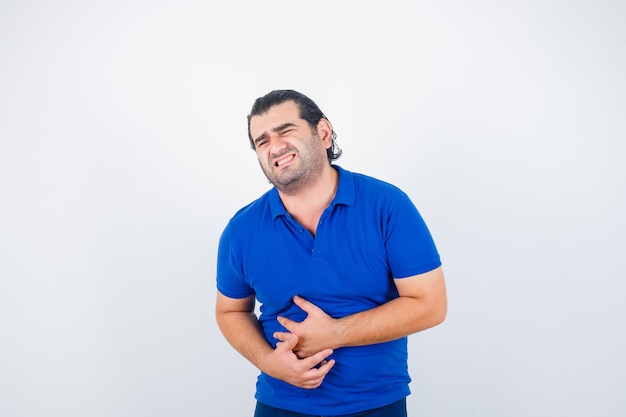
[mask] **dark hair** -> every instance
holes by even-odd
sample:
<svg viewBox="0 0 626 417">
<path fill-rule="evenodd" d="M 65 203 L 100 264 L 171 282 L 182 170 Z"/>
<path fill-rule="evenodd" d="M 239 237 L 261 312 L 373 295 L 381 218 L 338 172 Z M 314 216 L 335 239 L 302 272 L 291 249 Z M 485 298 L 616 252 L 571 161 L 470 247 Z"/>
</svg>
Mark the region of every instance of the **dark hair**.
<svg viewBox="0 0 626 417">
<path fill-rule="evenodd" d="M 303 94 L 293 90 L 275 90 L 255 100 L 250 113 L 247 117 L 248 125 L 248 134 L 251 147 L 255 150 L 253 139 L 250 130 L 250 122 L 252 117 L 266 113 L 272 107 L 288 101 L 292 101 L 298 106 L 301 118 L 307 122 L 313 131 L 316 131 L 318 122 L 323 118 L 328 120 L 328 118 L 324 115 L 315 102 Z M 327 150 L 327 154 L 329 163 L 341 157 L 342 151 L 336 144 L 336 133 L 332 129 L 332 144 Z"/>
</svg>

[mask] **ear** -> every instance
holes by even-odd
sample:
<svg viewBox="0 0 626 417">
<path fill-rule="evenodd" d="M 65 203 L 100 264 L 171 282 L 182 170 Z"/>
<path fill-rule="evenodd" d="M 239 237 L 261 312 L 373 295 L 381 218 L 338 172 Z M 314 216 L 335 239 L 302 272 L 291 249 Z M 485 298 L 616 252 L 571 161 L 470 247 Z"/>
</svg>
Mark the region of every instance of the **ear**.
<svg viewBox="0 0 626 417">
<path fill-rule="evenodd" d="M 325 118 L 321 118 L 317 125 L 317 133 L 320 137 L 326 149 L 328 149 L 332 144 L 332 127 L 329 121 Z"/>
</svg>

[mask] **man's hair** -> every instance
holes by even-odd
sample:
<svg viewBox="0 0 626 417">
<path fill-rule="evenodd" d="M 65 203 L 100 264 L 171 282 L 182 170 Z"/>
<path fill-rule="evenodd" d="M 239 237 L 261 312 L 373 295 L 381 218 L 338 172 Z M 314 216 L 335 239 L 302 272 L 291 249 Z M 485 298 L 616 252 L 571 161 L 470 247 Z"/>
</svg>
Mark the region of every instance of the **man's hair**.
<svg viewBox="0 0 626 417">
<path fill-rule="evenodd" d="M 269 111 L 271 107 L 281 104 L 288 101 L 292 101 L 298 106 L 300 117 L 308 123 L 312 131 L 316 133 L 318 122 L 323 118 L 329 120 L 319 108 L 315 102 L 303 94 L 293 90 L 275 90 L 255 100 L 250 113 L 247 117 L 248 125 L 248 134 L 251 147 L 255 151 L 253 139 L 250 130 L 250 122 L 252 117 L 263 114 Z M 336 133 L 332 129 L 332 144 L 327 150 L 327 154 L 329 162 L 336 160 L 341 156 L 342 150 L 336 145 Z"/>
</svg>

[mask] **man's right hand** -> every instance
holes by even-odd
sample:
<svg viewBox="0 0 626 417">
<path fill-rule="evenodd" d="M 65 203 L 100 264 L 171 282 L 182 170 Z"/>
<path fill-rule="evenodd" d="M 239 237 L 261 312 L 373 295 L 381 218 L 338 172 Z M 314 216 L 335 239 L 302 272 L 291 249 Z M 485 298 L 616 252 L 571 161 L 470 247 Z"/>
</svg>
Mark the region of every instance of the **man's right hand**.
<svg viewBox="0 0 626 417">
<path fill-rule="evenodd" d="M 306 358 L 299 359 L 293 351 L 298 342 L 298 336 L 292 333 L 282 333 L 275 349 L 266 357 L 262 368 L 264 372 L 273 377 L 300 388 L 309 389 L 313 389 L 319 387 L 330 370 L 331 370 L 335 363 L 334 359 L 327 360 L 325 359 L 333 353 L 333 349 L 326 349 Z"/>
</svg>

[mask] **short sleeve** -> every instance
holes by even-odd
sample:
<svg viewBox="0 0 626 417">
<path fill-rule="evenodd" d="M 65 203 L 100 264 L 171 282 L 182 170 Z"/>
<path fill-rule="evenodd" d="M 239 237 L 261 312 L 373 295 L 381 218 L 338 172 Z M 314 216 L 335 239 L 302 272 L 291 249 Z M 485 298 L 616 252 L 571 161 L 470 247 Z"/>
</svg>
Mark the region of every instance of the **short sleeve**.
<svg viewBox="0 0 626 417">
<path fill-rule="evenodd" d="M 389 265 L 394 278 L 403 278 L 431 271 L 442 265 L 440 257 L 430 232 L 424 220 L 413 203 L 405 193 L 401 192 L 399 197 L 390 208 L 387 219 L 385 238 L 385 244 Z"/>
<path fill-rule="evenodd" d="M 246 298 L 255 293 L 244 279 L 241 257 L 237 253 L 237 248 L 233 245 L 231 237 L 231 230 L 228 225 L 221 235 L 218 248 L 217 265 L 217 277 L 216 282 L 218 291 L 229 298 Z"/>
</svg>

